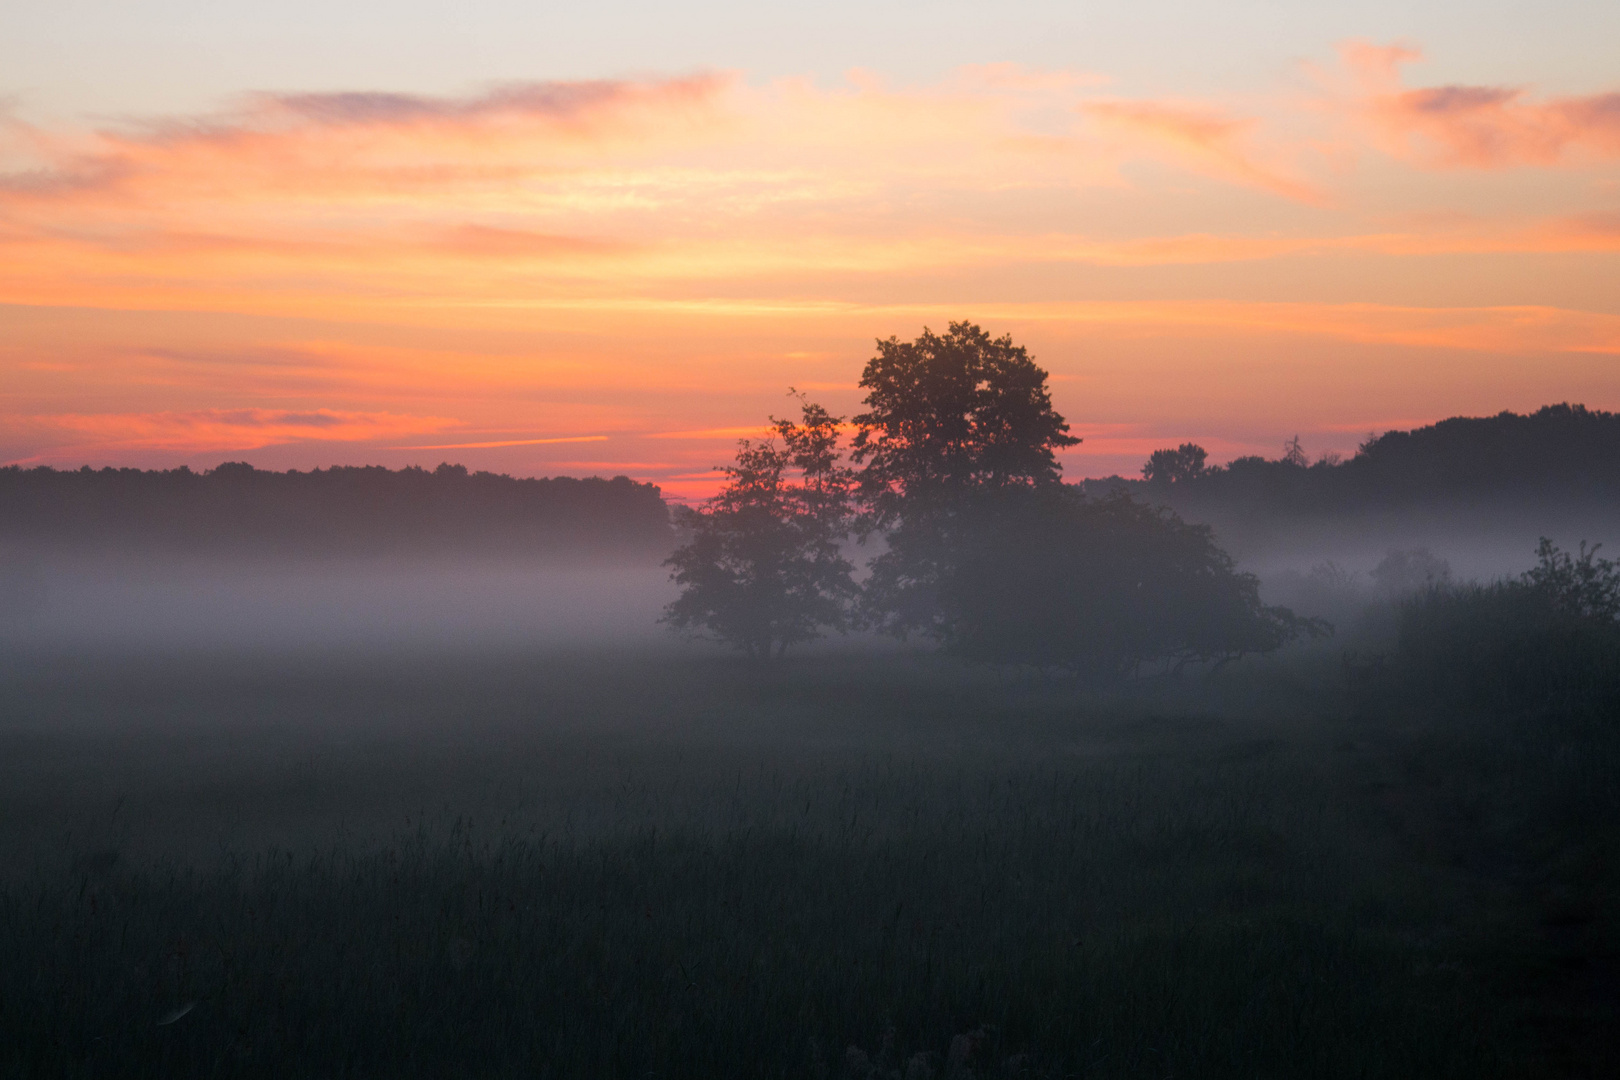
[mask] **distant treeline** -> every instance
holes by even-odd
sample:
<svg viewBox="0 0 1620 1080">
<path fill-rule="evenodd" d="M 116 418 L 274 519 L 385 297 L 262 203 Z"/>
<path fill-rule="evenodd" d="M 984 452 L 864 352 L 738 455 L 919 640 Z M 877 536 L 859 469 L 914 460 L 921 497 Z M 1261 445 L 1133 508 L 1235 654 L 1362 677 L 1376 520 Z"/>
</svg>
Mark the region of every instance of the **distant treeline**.
<svg viewBox="0 0 1620 1080">
<path fill-rule="evenodd" d="M 129 552 L 253 552 L 271 555 L 372 555 L 444 553 L 487 554 L 663 555 L 673 544 L 668 509 L 657 486 L 622 477 L 523 479 L 445 464 L 432 471 L 412 466 L 397 471 L 375 466 L 276 472 L 233 461 L 208 471 L 116 469 L 58 471 L 49 467 L 0 469 L 0 544 Z"/>
<path fill-rule="evenodd" d="M 0 468 L 0 543 L 133 551 L 153 550 L 373 554 L 456 551 L 474 554 L 562 553 L 666 553 L 675 543 L 659 488 L 622 477 L 523 479 L 447 465 L 436 468 L 341 467 L 279 473 L 235 461 L 210 470 Z M 1528 513 L 1551 505 L 1620 506 L 1620 415 L 1561 403 L 1527 414 L 1448 419 L 1429 426 L 1371 437 L 1348 460 L 1327 454 L 1312 462 L 1296 439 L 1278 458 L 1241 457 L 1224 466 L 1208 466 L 1206 451 L 1191 443 L 1154 452 L 1140 477 L 1083 480 L 1073 486 L 1092 497 L 1123 489 L 1151 503 L 1169 506 L 1189 520 L 1215 522 L 1234 541 L 1300 519 L 1366 517 L 1463 504 L 1510 506 Z"/>
<path fill-rule="evenodd" d="M 1348 460 L 1329 453 L 1312 462 L 1295 439 L 1278 458 L 1241 457 L 1224 466 L 1205 466 L 1205 450 L 1191 443 L 1154 452 L 1140 479 L 1111 478 L 1083 482 L 1089 494 L 1122 487 L 1199 519 L 1209 516 L 1339 516 L 1402 510 L 1437 503 L 1489 503 L 1507 499 L 1524 506 L 1579 502 L 1591 505 L 1620 497 L 1620 415 L 1561 403 L 1524 415 L 1508 412 L 1485 418 L 1453 418 L 1410 431 L 1392 431 L 1368 439 Z"/>
</svg>

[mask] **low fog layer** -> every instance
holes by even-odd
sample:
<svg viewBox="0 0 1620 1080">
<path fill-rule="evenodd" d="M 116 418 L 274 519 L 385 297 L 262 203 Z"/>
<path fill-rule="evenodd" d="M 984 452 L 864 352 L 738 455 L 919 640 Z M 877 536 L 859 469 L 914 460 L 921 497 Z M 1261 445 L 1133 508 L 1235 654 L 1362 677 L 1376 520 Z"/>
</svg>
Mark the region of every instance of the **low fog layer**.
<svg viewBox="0 0 1620 1080">
<path fill-rule="evenodd" d="M 445 651 L 544 648 L 676 647 L 681 639 L 657 621 L 676 591 L 665 568 L 648 559 L 596 563 L 460 557 L 266 559 L 261 557 L 149 556 L 138 558 L 12 552 L 0 567 L 0 639 L 9 651 L 316 649 Z M 1382 597 L 1373 571 L 1393 551 L 1425 550 L 1446 565 L 1453 579 L 1487 580 L 1518 574 L 1533 564 L 1538 536 L 1549 535 L 1566 549 L 1620 535 L 1596 520 L 1555 522 L 1545 529 L 1523 523 L 1486 528 L 1477 520 L 1460 521 L 1455 528 L 1429 517 L 1375 527 L 1300 528 L 1294 537 L 1276 537 L 1258 550 L 1235 551 L 1240 568 L 1260 575 L 1266 601 L 1292 606 L 1303 614 L 1343 619 L 1352 604 Z M 881 547 L 851 548 L 850 557 L 861 564 Z"/>
<path fill-rule="evenodd" d="M 626 479 L 516 479 L 445 464 L 434 470 L 344 467 L 281 474 L 227 462 L 207 472 L 0 467 L 0 643 L 9 648 L 392 648 L 469 649 L 672 644 L 678 639 L 657 621 L 677 591 L 659 562 L 680 542 L 658 488 Z M 1401 591 L 1376 570 L 1392 552 L 1422 552 L 1421 564 L 1458 582 L 1515 576 L 1532 566 L 1542 536 L 1573 552 L 1584 542 L 1620 546 L 1620 416 L 1556 404 L 1525 415 L 1461 418 L 1371 438 L 1348 462 L 1325 457 L 1312 464 L 1295 439 L 1280 458 L 1246 457 L 1215 467 L 1194 443 L 1154 452 L 1140 477 L 1079 481 L 1080 492 L 1103 501 L 1122 493 L 1212 527 L 1215 541 L 1241 569 L 1261 578 L 1265 600 L 1344 625 L 1358 605 L 1387 604 Z M 946 345 L 976 356 L 1001 350 L 1028 365 L 1020 350 L 954 323 L 949 341 L 926 336 L 889 359 L 922 364 Z M 974 575 L 989 596 L 1009 596 L 993 581 L 1022 556 L 1039 561 L 1028 522 L 1009 530 L 995 556 Z M 806 424 L 837 446 L 837 426 L 824 410 L 805 402 Z M 846 551 L 858 584 L 883 540 Z M 1091 552 L 1072 573 L 1102 566 Z M 1058 481 L 1056 465 L 1028 479 Z M 1028 623 L 1027 606 L 1007 616 Z M 895 409 L 917 406 L 898 393 Z M 929 407 L 967 408 L 953 399 Z"/>
<path fill-rule="evenodd" d="M 1532 508 L 1503 502 L 1471 505 L 1431 506 L 1403 512 L 1258 523 L 1233 514 L 1183 516 L 1211 523 L 1222 546 L 1248 570 L 1265 578 L 1294 569 L 1306 569 L 1327 559 L 1354 571 L 1368 572 L 1392 549 L 1426 547 L 1445 557 L 1460 577 L 1485 580 L 1521 572 L 1534 562 L 1537 543 L 1543 536 L 1572 551 L 1583 542 L 1604 543 L 1611 552 L 1620 545 L 1620 508 L 1597 501 Z"/>
<path fill-rule="evenodd" d="M 1600 504 L 1551 508 L 1543 514 L 1495 506 L 1436 508 L 1364 521 L 1295 522 L 1291 529 L 1245 535 L 1242 522 L 1216 523 L 1216 534 L 1244 569 L 1259 576 L 1266 602 L 1284 605 L 1303 615 L 1325 617 L 1347 631 L 1366 604 L 1390 601 L 1424 584 L 1429 576 L 1482 583 L 1517 576 L 1535 565 L 1537 545 L 1543 536 L 1569 552 L 1578 552 L 1582 543 L 1601 544 L 1604 556 L 1620 554 L 1620 511 Z M 1404 560 L 1411 565 L 1392 574 L 1385 562 Z"/>
<path fill-rule="evenodd" d="M 665 569 L 650 561 L 591 564 L 444 557 L 384 559 L 143 558 L 12 556 L 0 574 L 0 632 L 10 650 L 117 649 L 427 649 L 452 651 L 501 648 L 644 645 L 673 640 L 655 620 L 674 592 Z"/>
</svg>

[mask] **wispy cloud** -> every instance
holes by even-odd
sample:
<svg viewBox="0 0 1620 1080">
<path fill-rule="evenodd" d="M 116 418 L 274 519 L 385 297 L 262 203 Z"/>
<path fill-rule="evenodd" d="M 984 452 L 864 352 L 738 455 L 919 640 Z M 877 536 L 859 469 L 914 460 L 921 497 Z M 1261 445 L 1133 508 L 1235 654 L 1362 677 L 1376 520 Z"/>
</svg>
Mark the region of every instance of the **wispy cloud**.
<svg viewBox="0 0 1620 1080">
<path fill-rule="evenodd" d="M 87 132 L 45 130 L 14 119 L 0 131 L 8 158 L 36 163 L 0 174 L 0 193 L 15 199 L 79 198 L 99 190 L 137 196 L 187 191 L 216 198 L 272 189 L 282 194 L 362 192 L 382 184 L 397 189 L 496 184 L 564 169 L 580 154 L 598 154 L 625 142 L 641 148 L 671 138 L 684 142 L 715 121 L 718 102 L 732 80 L 722 75 L 701 74 L 666 80 L 557 82 L 510 85 L 479 95 L 457 98 L 373 92 L 248 95 L 236 109 L 209 115 L 145 119 Z"/>
<path fill-rule="evenodd" d="M 387 449 L 402 450 L 490 449 L 498 448 L 607 441 L 608 437 L 603 435 L 578 436 L 482 441 L 445 444 L 414 445 L 390 447 Z"/>
<path fill-rule="evenodd" d="M 220 111 L 74 126 L 0 113 L 0 376 L 12 414 L 0 428 L 0 452 L 118 447 L 124 461 L 145 453 L 287 448 L 283 463 L 332 443 L 363 444 L 394 462 L 450 449 L 511 468 L 541 468 L 551 441 L 593 443 L 590 455 L 700 490 L 740 437 L 758 436 L 784 385 L 815 385 L 837 411 L 854 411 L 854 380 L 872 339 L 964 317 L 1031 339 L 1063 394 L 1112 392 L 1097 371 L 1154 399 L 1186 390 L 1212 409 L 1278 408 L 1329 423 L 1343 396 L 1327 375 L 1344 356 L 1398 356 L 1418 371 L 1490 365 L 1499 386 L 1527 386 L 1529 367 L 1574 373 L 1540 382 L 1561 398 L 1601 386 L 1620 331 L 1600 292 L 1620 247 L 1615 94 L 1549 96 L 1513 85 L 1408 86 L 1415 49 L 1354 43 L 1309 94 L 1279 78 L 1273 94 L 1137 97 L 1095 72 L 978 65 L 920 84 L 858 71 L 839 81 L 752 81 L 735 74 L 504 85 L 458 96 L 373 92 L 246 95 Z M 1232 373 L 1254 349 L 1298 354 L 1318 380 L 1286 402 Z M 1135 452 L 1159 425 L 1094 440 L 1079 458 Z M 1532 164 L 1508 201 L 1487 171 Z M 1426 415 L 1404 399 L 1377 406 Z"/>
<path fill-rule="evenodd" d="M 1343 60 L 1358 81 L 1361 93 L 1359 106 L 1379 134 L 1383 147 L 1396 154 L 1439 167 L 1486 169 L 1526 166 L 1549 166 L 1581 159 L 1611 159 L 1620 157 L 1620 92 L 1538 99 L 1525 87 L 1492 85 L 1449 85 L 1409 88 L 1403 84 L 1401 67 L 1422 58 L 1420 50 L 1404 46 L 1382 46 L 1355 40 L 1340 47 Z"/>
<path fill-rule="evenodd" d="M 457 98 L 378 92 L 342 92 L 259 95 L 255 100 L 262 114 L 285 113 L 326 126 L 346 128 L 499 121 L 516 119 L 578 126 L 593 131 L 636 110 L 650 109 L 663 114 L 675 106 L 703 110 L 728 79 L 715 74 L 698 75 L 661 81 L 589 80 L 505 84 L 479 95 Z"/>
<path fill-rule="evenodd" d="M 452 419 L 377 412 L 345 412 L 322 409 L 302 411 L 249 408 L 241 409 L 209 409 L 184 412 L 64 414 L 35 418 L 56 428 L 91 438 L 99 448 L 137 448 L 173 451 L 248 450 L 294 442 L 362 442 L 441 430 L 457 423 Z"/>
<path fill-rule="evenodd" d="M 1324 196 L 1318 188 L 1276 166 L 1262 162 L 1250 145 L 1260 125 L 1256 118 L 1235 117 L 1206 103 L 1151 101 L 1094 101 L 1081 105 L 1082 112 L 1098 124 L 1163 149 L 1195 171 L 1305 202 L 1320 202 Z"/>
<path fill-rule="evenodd" d="M 769 434 L 769 428 L 763 424 L 758 425 L 647 433 L 644 438 L 661 439 L 686 439 L 705 440 L 730 439 L 764 436 Z"/>
<path fill-rule="evenodd" d="M 1133 198 L 1130 163 L 1142 159 L 1312 208 L 1330 208 L 1335 174 L 1294 113 L 1290 104 L 1107 96 L 1092 73 L 993 66 L 963 69 L 932 85 L 897 86 L 860 72 L 833 87 L 792 80 L 753 85 L 735 76 L 510 85 L 460 98 L 376 92 L 256 95 L 221 113 L 126 122 L 89 131 L 48 129 L 7 118 L 0 141 L 0 302 L 185 307 L 378 317 L 380 308 L 505 305 L 756 291 L 767 281 L 788 296 L 850 280 L 1053 263 L 1142 267 L 1261 259 L 1379 245 L 1388 228 L 1259 229 L 1222 220 L 1219 210 L 1189 231 L 1187 205 L 1152 189 L 1124 216 L 1096 208 Z M 1358 79 L 1357 116 L 1379 116 L 1378 136 L 1408 150 L 1432 127 L 1440 161 L 1497 162 L 1603 146 L 1610 100 L 1602 95 L 1533 106 L 1515 90 L 1402 90 L 1398 70 L 1413 52 L 1359 45 L 1344 52 Z M 1539 244 L 1602 248 L 1601 232 L 1543 229 Z M 1480 246 L 1456 230 L 1426 228 L 1408 247 Z M 1507 234 L 1502 222 L 1476 233 Z"/>
</svg>

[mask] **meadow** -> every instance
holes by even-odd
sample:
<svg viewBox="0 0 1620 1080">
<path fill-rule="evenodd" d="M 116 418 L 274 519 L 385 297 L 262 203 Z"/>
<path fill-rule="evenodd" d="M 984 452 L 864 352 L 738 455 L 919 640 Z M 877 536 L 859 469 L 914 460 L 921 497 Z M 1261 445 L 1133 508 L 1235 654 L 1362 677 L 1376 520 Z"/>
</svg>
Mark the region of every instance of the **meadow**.
<svg viewBox="0 0 1620 1080">
<path fill-rule="evenodd" d="M 30 1077 L 1452 1077 L 1613 1075 L 1620 983 L 1615 947 L 1620 741 L 1608 725 L 1441 710 L 1347 681 L 1336 649 L 1103 688 L 900 650 L 821 652 L 767 665 L 653 649 L 431 653 L 249 651 L 11 655 L 0 671 L 0 1074 Z"/>
</svg>

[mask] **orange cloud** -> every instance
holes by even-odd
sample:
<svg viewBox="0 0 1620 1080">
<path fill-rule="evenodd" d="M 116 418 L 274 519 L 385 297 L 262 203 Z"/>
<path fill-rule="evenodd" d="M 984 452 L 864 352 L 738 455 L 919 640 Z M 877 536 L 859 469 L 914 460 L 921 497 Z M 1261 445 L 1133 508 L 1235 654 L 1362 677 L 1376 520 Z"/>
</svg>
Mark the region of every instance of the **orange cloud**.
<svg viewBox="0 0 1620 1080">
<path fill-rule="evenodd" d="M 1151 302 L 989 306 L 989 312 L 1004 318 L 1136 328 L 1135 332 L 1193 331 L 1201 334 L 1290 335 L 1357 343 L 1487 353 L 1577 352 L 1620 355 L 1620 314 L 1574 311 L 1534 305 L 1444 308 L 1354 303 L 1239 303 L 1219 301 Z"/>
<path fill-rule="evenodd" d="M 369 93 L 252 96 L 236 110 L 211 116 L 170 118 L 85 132 L 45 129 L 11 118 L 0 130 L 0 243 L 113 254 L 363 258 L 413 241 L 421 250 L 570 261 L 643 249 L 660 238 L 712 233 L 724 219 L 782 230 L 837 221 L 866 236 L 911 192 L 927 190 L 956 201 L 1002 203 L 1008 190 L 1119 185 L 1118 162 L 1144 149 L 1223 178 L 1298 197 L 1306 187 L 1258 164 L 1245 146 L 1254 126 L 1181 106 L 1099 102 L 1092 113 L 1112 123 L 1109 140 L 1099 142 L 1064 119 L 1083 106 L 1096 78 L 1073 72 L 1038 72 L 994 66 L 963 71 L 936 87 L 893 89 L 866 75 L 831 91 L 793 80 L 752 88 L 731 77 L 519 85 L 468 98 Z"/>
<path fill-rule="evenodd" d="M 1392 153 L 1442 167 L 1486 169 L 1532 165 L 1547 166 L 1581 158 L 1602 160 L 1620 157 L 1620 92 L 1532 100 L 1521 87 L 1452 85 L 1409 89 L 1402 85 L 1400 67 L 1422 57 L 1416 49 L 1355 41 L 1341 47 L 1341 56 L 1358 81 L 1363 95 L 1360 106 Z"/>
<path fill-rule="evenodd" d="M 281 468 L 345 462 L 436 465 L 450 447 L 469 466 L 531 474 L 624 472 L 694 498 L 714 489 L 710 466 L 730 460 L 738 437 L 763 435 L 762 418 L 783 411 L 783 390 L 811 375 L 828 388 L 814 395 L 840 414 L 859 412 L 854 381 L 878 334 L 903 335 L 965 316 L 1027 344 L 1053 375 L 1054 400 L 1087 439 L 1070 464 L 1073 475 L 1134 471 L 1161 431 L 1194 438 L 1221 454 L 1240 444 L 1273 453 L 1283 437 L 1349 425 L 1359 434 L 1366 416 L 1400 414 L 1431 419 L 1461 411 L 1532 407 L 1546 400 L 1583 399 L 1599 408 L 1620 405 L 1620 316 L 1543 307 L 1458 307 L 1211 301 L 892 303 L 792 303 L 774 299 L 755 304 L 623 303 L 612 309 L 549 307 L 536 319 L 444 326 L 374 322 L 328 324 L 314 341 L 307 321 L 185 312 L 0 311 L 0 368 L 8 371 L 8 417 L 0 426 L 0 459 L 212 465 L 223 452 Z M 125 406 L 112 416 L 81 407 L 85 384 Z M 207 404 L 273 396 L 297 406 L 232 410 Z M 548 438 L 592 439 L 589 464 L 580 463 L 580 443 L 548 444 Z M 260 363 L 234 367 L 219 340 Z M 517 437 L 524 431 L 600 432 L 591 436 Z M 128 349 L 136 340 L 171 342 L 166 348 Z"/>
<path fill-rule="evenodd" d="M 300 411 L 248 408 L 129 414 L 68 414 L 33 418 L 57 428 L 88 437 L 98 449 L 132 448 L 193 451 L 238 451 L 296 442 L 361 442 L 441 430 L 457 423 L 451 419 L 372 412 L 340 412 L 324 409 Z"/>
<path fill-rule="evenodd" d="M 417 445 L 391 447 L 387 449 L 401 450 L 485 449 L 607 441 L 607 436 L 606 435 L 579 436 L 466 442 L 447 444 Z"/>
<path fill-rule="evenodd" d="M 1096 99 L 1093 75 L 994 66 L 963 70 L 934 86 L 893 88 L 868 75 L 830 89 L 792 80 L 755 87 L 733 77 L 518 85 L 464 98 L 390 94 L 256 95 L 231 112 L 76 133 L 7 120 L 0 132 L 0 302 L 249 311 L 337 318 L 386 318 L 455 306 L 478 311 L 697 299 L 721 305 L 767 288 L 796 302 L 912 278 L 1056 264 L 1148 268 L 1370 251 L 1388 253 L 1611 250 L 1607 235 L 1586 225 L 1539 226 L 1499 222 L 1398 233 L 1353 219 L 1307 230 L 1219 218 L 1187 230 L 1185 204 L 1153 189 L 1134 193 L 1121 166 L 1141 156 L 1323 209 L 1327 188 L 1295 167 L 1315 159 L 1277 137 L 1272 117 L 1242 116 L 1220 103 Z M 1406 53 L 1364 47 L 1347 53 L 1358 68 L 1395 79 Z"/>
<path fill-rule="evenodd" d="M 385 187 L 396 193 L 419 188 L 496 185 L 566 169 L 573 161 L 627 144 L 642 147 L 672 138 L 683 141 L 716 122 L 716 102 L 731 80 L 721 76 L 699 75 L 659 81 L 597 81 L 521 84 L 462 99 L 383 93 L 323 93 L 249 96 L 237 110 L 212 116 L 163 119 L 80 134 L 46 131 L 13 119 L 1 130 L 9 158 L 34 159 L 34 166 L 0 174 L 0 194 L 11 200 L 76 200 L 95 191 L 131 197 L 186 193 L 213 198 L 239 198 L 251 192 L 339 195 Z"/>
<path fill-rule="evenodd" d="M 1159 430 L 1186 430 L 1244 445 L 1250 434 L 1155 416 L 1164 397 L 1221 415 L 1271 410 L 1329 425 L 1390 409 L 1421 416 L 1462 406 L 1403 396 L 1406 375 L 1474 387 L 1489 408 L 1539 405 L 1523 388 L 1611 407 L 1620 324 L 1600 286 L 1617 272 L 1620 232 L 1610 188 L 1566 171 L 1518 177 L 1512 204 L 1470 169 L 1411 166 L 1548 160 L 1608 169 L 1604 96 L 1542 100 L 1523 92 L 1419 92 L 1400 83 L 1410 51 L 1352 45 L 1345 56 L 1358 81 L 1334 112 L 1294 99 L 1133 100 L 1102 91 L 1091 73 L 982 66 L 919 87 L 859 73 L 836 85 L 721 77 L 517 85 L 457 98 L 386 94 L 256 95 L 218 114 L 76 130 L 0 115 L 0 382 L 7 396 L 0 455 L 175 455 L 261 449 L 254 457 L 302 467 L 330 451 L 398 464 L 453 449 L 478 465 L 533 471 L 575 468 L 581 449 L 527 433 L 592 432 L 591 461 L 696 492 L 795 384 L 849 414 L 871 339 L 965 317 L 1030 341 L 1075 416 L 1099 401 L 1135 426 L 1092 440 L 1076 461 L 1120 460 Z M 1400 156 L 1354 173 L 1349 166 L 1368 129 L 1343 127 L 1352 113 Z M 1388 384 L 1355 399 L 1346 356 L 1363 371 L 1387 362 Z M 1287 355 L 1255 375 L 1248 355 Z"/>
<path fill-rule="evenodd" d="M 1261 164 L 1247 146 L 1257 126 L 1256 120 L 1234 118 L 1207 105 L 1150 101 L 1096 101 L 1081 105 L 1084 114 L 1103 125 L 1126 133 L 1148 143 L 1162 145 L 1195 170 L 1304 202 L 1319 202 L 1323 196 L 1313 185 L 1289 176 L 1279 169 Z"/>
<path fill-rule="evenodd" d="M 687 439 L 706 440 L 763 437 L 769 434 L 769 428 L 763 424 L 756 425 L 695 430 L 671 431 L 648 433 L 645 438 L 668 439 Z"/>
</svg>

